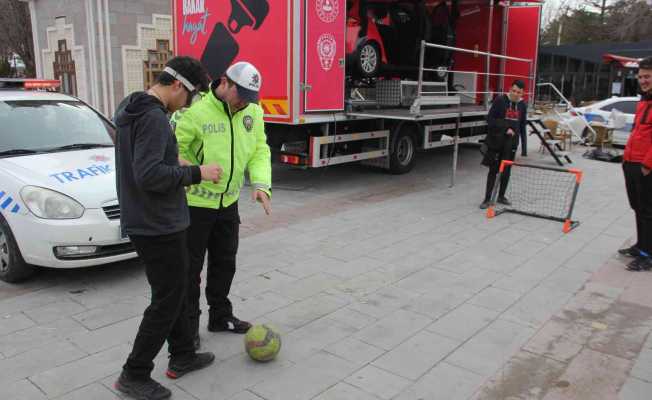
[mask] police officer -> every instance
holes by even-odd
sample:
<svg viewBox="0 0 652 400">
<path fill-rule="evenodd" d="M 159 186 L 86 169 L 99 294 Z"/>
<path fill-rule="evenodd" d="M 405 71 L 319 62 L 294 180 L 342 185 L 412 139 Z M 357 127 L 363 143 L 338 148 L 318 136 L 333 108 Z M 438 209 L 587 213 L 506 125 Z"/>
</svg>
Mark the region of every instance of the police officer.
<svg viewBox="0 0 652 400">
<path fill-rule="evenodd" d="M 189 188 L 187 192 L 191 223 L 188 232 L 188 244 L 190 256 L 190 275 L 188 293 L 188 304 L 192 328 L 195 336 L 195 347 L 199 348 L 200 278 L 206 252 L 208 252 L 206 295 L 209 308 L 208 330 L 245 333 L 252 325 L 235 317 L 228 297 L 236 268 L 236 254 L 238 249 L 240 220 L 238 210 L 240 190 L 244 183 L 244 172 L 248 169 L 252 188 L 252 200 L 260 202 L 266 214 L 271 214 L 271 156 L 265 133 L 262 108 L 257 104 L 262 80 L 259 71 L 249 62 L 237 62 L 229 67 L 223 76 L 212 82 L 209 93 L 175 118 L 175 132 L 179 146 L 180 159 L 193 165 L 218 164 L 223 168 L 223 175 L 217 183 L 204 181 Z"/>
</svg>

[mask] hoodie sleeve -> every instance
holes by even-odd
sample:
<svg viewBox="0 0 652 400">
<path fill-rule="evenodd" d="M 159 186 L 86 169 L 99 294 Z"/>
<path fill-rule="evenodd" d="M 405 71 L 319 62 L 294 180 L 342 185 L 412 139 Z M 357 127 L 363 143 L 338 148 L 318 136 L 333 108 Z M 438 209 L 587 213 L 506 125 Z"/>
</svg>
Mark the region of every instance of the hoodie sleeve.
<svg viewBox="0 0 652 400">
<path fill-rule="evenodd" d="M 135 180 L 143 190 L 152 192 L 165 193 L 173 190 L 180 186 L 188 186 L 201 181 L 201 174 L 198 166 L 184 167 L 179 166 L 175 156 L 175 166 L 165 162 L 166 151 L 170 151 L 168 147 L 173 136 L 170 126 L 166 118 L 157 110 L 153 110 L 142 116 L 134 125 L 135 131 L 133 162 L 132 167 Z M 172 150 L 176 153 L 176 149 Z"/>
<path fill-rule="evenodd" d="M 492 104 L 487 117 L 487 122 L 489 130 L 503 129 L 507 127 L 507 124 L 505 120 L 505 115 L 506 107 L 504 99 L 504 96 L 498 96 Z"/>
</svg>

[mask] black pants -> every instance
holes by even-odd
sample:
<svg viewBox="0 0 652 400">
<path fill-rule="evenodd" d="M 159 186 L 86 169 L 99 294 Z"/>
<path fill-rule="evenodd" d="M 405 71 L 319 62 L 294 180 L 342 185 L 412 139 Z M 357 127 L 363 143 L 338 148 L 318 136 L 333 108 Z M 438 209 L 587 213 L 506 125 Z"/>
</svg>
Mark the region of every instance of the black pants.
<svg viewBox="0 0 652 400">
<path fill-rule="evenodd" d="M 497 175 L 499 173 L 500 165 L 502 160 L 507 160 L 514 161 L 516 149 L 512 147 L 508 147 L 499 152 L 489 149 L 483 160 L 483 164 L 489 168 L 487 178 L 484 202 L 488 202 L 491 200 L 491 196 L 496 183 Z M 504 197 L 508 186 L 511 173 L 511 167 L 507 166 L 501 176 L 501 179 L 499 191 L 499 197 Z"/>
<path fill-rule="evenodd" d="M 520 131 L 520 138 L 521 152 L 522 156 L 527 156 L 527 129 L 525 129 Z"/>
<path fill-rule="evenodd" d="M 188 246 L 190 258 L 190 267 L 188 285 L 188 304 L 191 321 L 196 329 L 200 312 L 199 300 L 200 293 L 201 274 L 207 250 L 208 252 L 206 294 L 211 316 L 215 318 L 232 315 L 232 305 L 228 297 L 236 269 L 236 257 L 239 241 L 239 227 L 240 223 L 237 202 L 229 207 L 219 210 L 197 207 L 189 207 L 191 224 L 188 230 Z"/>
<path fill-rule="evenodd" d="M 186 231 L 160 236 L 129 236 L 145 266 L 146 275 L 151 288 L 151 303 L 145 311 L 132 350 L 123 369 L 130 376 L 137 379 L 148 378 L 154 366 L 153 361 L 167 339 L 170 354 L 174 357 L 185 357 L 195 353 L 186 308 L 186 292 L 188 276 L 188 260 Z"/>
<path fill-rule="evenodd" d="M 652 174 L 643 176 L 640 163 L 624 162 L 623 166 L 626 188 L 630 205 L 635 212 L 637 233 L 637 240 L 636 247 L 652 256 Z"/>
</svg>

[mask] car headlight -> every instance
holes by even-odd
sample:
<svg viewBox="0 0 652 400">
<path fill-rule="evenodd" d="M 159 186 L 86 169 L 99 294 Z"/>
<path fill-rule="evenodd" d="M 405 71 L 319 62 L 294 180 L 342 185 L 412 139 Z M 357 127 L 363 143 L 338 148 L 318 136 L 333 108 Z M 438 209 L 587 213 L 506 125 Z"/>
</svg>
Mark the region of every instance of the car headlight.
<svg viewBox="0 0 652 400">
<path fill-rule="evenodd" d="M 48 189 L 32 186 L 25 186 L 20 193 L 22 199 L 26 206 L 35 216 L 45 219 L 76 219 L 81 217 L 84 212 L 84 207 L 79 203 L 73 199 L 61 193 Z"/>
</svg>

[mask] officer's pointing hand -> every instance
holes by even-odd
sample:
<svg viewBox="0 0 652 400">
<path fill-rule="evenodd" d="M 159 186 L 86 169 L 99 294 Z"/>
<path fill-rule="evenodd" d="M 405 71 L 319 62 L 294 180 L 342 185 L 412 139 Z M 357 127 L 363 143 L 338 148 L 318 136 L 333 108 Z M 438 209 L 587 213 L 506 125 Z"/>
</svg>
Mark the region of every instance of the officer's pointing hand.
<svg viewBox="0 0 652 400">
<path fill-rule="evenodd" d="M 267 216 L 271 214 L 271 202 L 267 194 L 264 192 L 260 190 L 253 190 L 252 193 L 251 198 L 252 196 L 252 201 L 257 201 L 262 204 L 263 208 Z"/>
<path fill-rule="evenodd" d="M 211 181 L 214 183 L 218 182 L 221 176 L 223 171 L 220 166 L 215 164 L 209 165 L 200 165 L 201 176 L 202 180 Z"/>
</svg>

